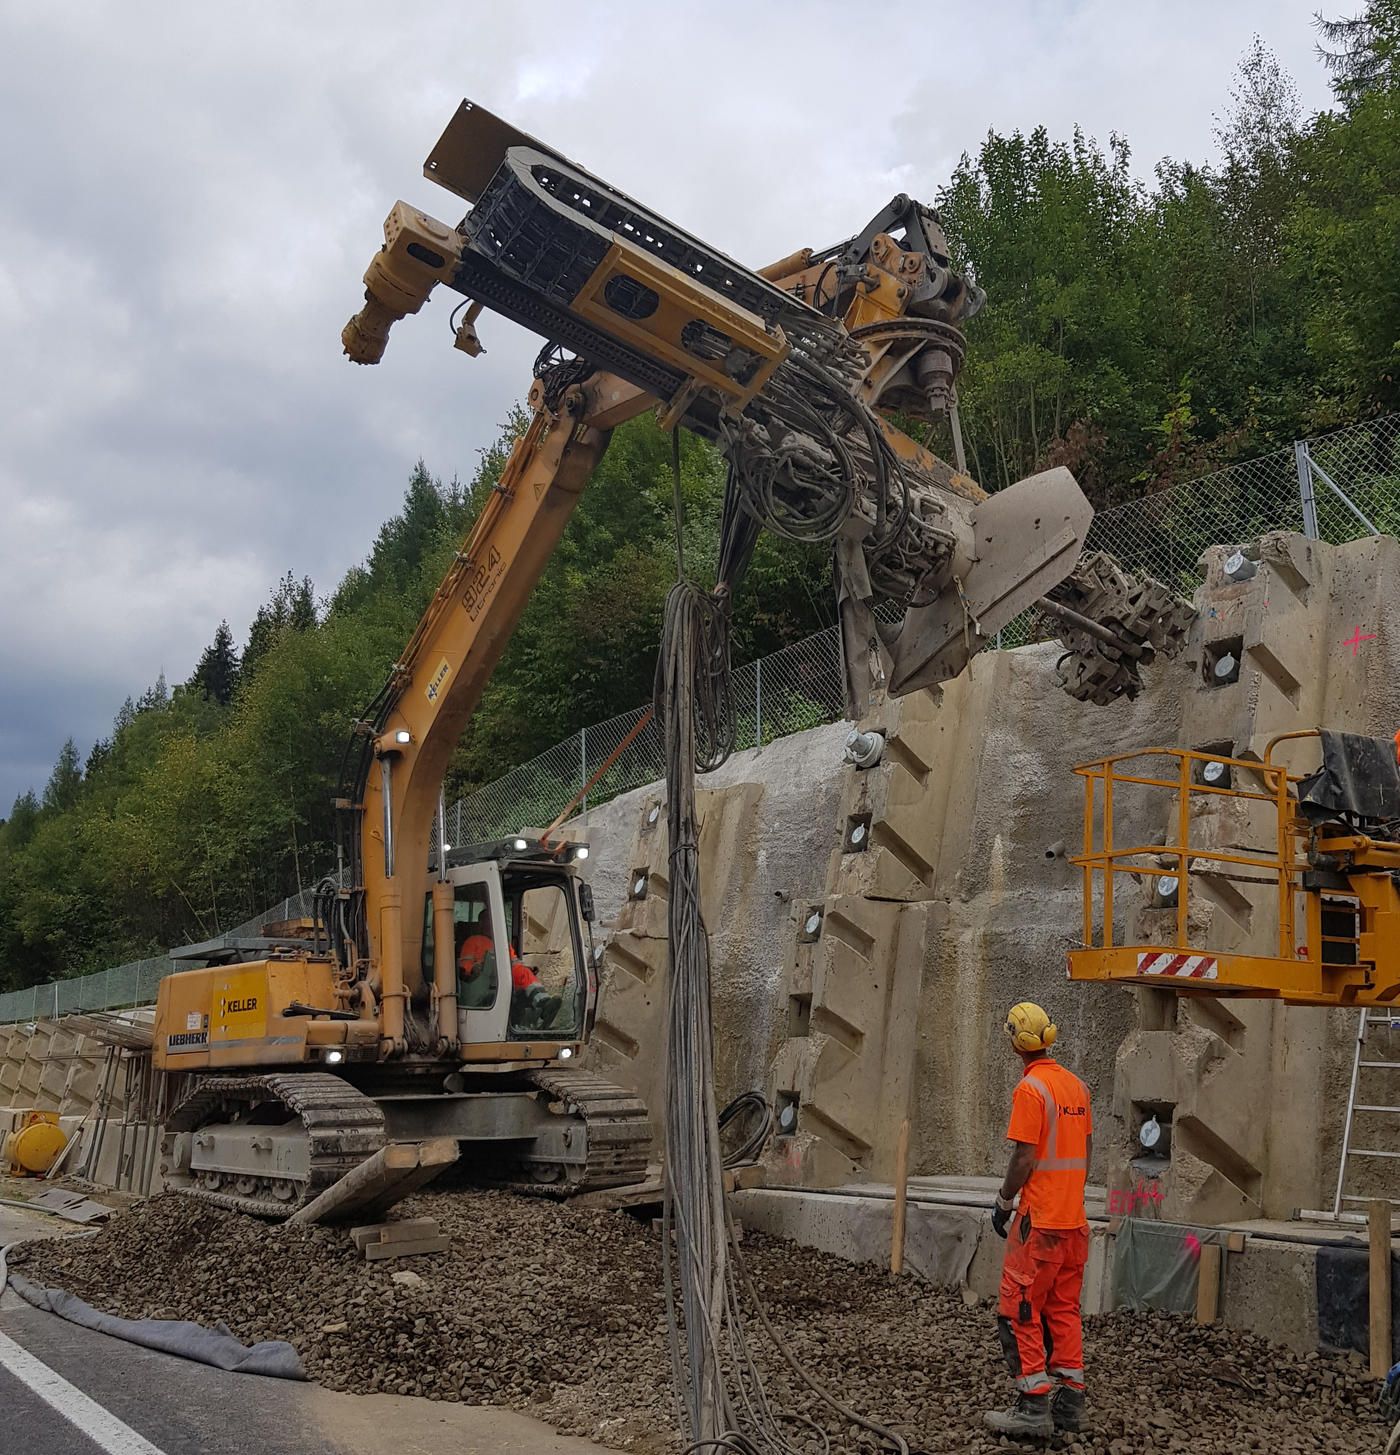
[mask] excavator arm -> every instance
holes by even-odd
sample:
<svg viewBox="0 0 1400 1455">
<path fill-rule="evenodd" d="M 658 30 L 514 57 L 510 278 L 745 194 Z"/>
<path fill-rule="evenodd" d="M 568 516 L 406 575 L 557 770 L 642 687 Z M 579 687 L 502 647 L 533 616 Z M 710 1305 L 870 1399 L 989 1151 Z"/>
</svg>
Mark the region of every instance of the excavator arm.
<svg viewBox="0 0 1400 1455">
<path fill-rule="evenodd" d="M 759 272 L 748 270 L 479 107 L 465 101 L 428 159 L 424 173 L 473 205 L 455 228 L 399 201 L 385 222 L 385 242 L 365 273 L 365 304 L 341 335 L 352 362 L 378 363 L 393 323 L 419 310 L 440 283 L 466 298 L 455 344 L 472 357 L 482 352 L 476 324 L 484 307 L 525 325 L 548 340 L 530 397 L 535 413 L 471 534 L 366 721 L 359 771 L 343 804 L 349 815 L 355 932 L 337 957 L 358 983 L 361 1015 L 380 1014 L 386 1052 L 405 1051 L 406 1005 L 426 991 L 419 966 L 430 832 L 449 757 L 616 424 L 654 407 L 663 429 L 683 425 L 719 446 L 729 462 L 727 517 L 750 548 L 759 528 L 832 546 L 846 667 L 848 714 L 859 719 L 883 691 L 902 693 L 956 676 L 1004 623 L 1049 594 L 1086 645 L 1067 652 L 1110 665 L 1081 676 L 1079 696 L 1134 692 L 1141 663 L 1182 634 L 1170 593 L 1097 593 L 1109 624 L 1079 615 L 1076 571 L 1092 511 L 1068 470 L 1051 469 L 991 496 L 894 426 L 888 413 L 930 421 L 951 408 L 966 344 L 960 326 L 982 306 L 982 293 L 954 268 L 935 213 L 902 195 L 853 237 L 819 254 L 806 248 Z M 433 1019 L 438 1053 L 454 1045 L 454 972 L 445 920 L 434 938 Z"/>
<path fill-rule="evenodd" d="M 419 965 L 431 833 L 445 769 L 523 610 L 603 453 L 615 424 L 655 402 L 611 375 L 595 374 L 569 388 L 549 407 L 541 382 L 531 392 L 536 411 L 397 665 L 372 721 L 362 725 L 370 751 L 359 805 L 348 806 L 359 829 L 354 853 L 363 890 L 371 988 L 380 1000 L 386 1052 L 404 1051 L 406 1002 L 423 987 Z M 450 933 L 436 936 L 432 995 L 437 1053 L 456 1043 L 455 976 Z"/>
</svg>

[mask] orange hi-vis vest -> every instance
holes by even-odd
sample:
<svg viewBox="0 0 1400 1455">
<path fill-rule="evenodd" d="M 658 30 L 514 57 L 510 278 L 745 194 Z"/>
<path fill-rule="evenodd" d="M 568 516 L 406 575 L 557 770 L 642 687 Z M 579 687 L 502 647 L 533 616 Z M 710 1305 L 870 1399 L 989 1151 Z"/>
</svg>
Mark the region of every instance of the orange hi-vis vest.
<svg viewBox="0 0 1400 1455">
<path fill-rule="evenodd" d="M 1085 1227 L 1084 1189 L 1087 1176 L 1087 1141 L 1093 1130 L 1089 1093 L 1079 1077 L 1048 1057 L 1029 1064 L 1015 1090 L 1007 1138 L 1036 1146 L 1034 1169 L 1020 1193 L 1019 1212 L 1029 1213 L 1033 1227 L 1053 1230 Z"/>
</svg>

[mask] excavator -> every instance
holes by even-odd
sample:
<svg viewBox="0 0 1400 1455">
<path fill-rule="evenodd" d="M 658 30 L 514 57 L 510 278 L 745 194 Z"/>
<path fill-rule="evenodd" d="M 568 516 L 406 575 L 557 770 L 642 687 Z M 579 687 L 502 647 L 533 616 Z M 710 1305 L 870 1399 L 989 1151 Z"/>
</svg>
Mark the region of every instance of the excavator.
<svg viewBox="0 0 1400 1455">
<path fill-rule="evenodd" d="M 1134 694 L 1154 653 L 1179 648 L 1189 614 L 1165 586 L 1131 578 L 1104 554 L 1081 556 L 1092 510 L 1067 469 L 1051 469 L 991 496 L 896 425 L 952 417 L 966 342 L 961 326 L 983 303 L 983 293 L 953 265 L 937 214 L 900 195 L 856 235 L 822 251 L 804 249 L 756 272 L 745 268 L 481 107 L 465 100 L 427 160 L 424 174 L 471 206 L 455 226 L 398 201 L 365 276 L 365 303 L 341 335 L 351 362 L 377 364 L 393 327 L 443 285 L 463 298 L 453 319 L 456 348 L 480 355 L 479 318 L 487 308 L 544 337 L 528 401 L 534 415 L 386 684 L 355 725 L 336 808 L 341 829 L 337 868 L 320 888 L 311 920 L 232 946 L 190 946 L 186 958 L 205 962 L 161 981 L 154 1030 L 154 1063 L 170 1080 L 162 1166 L 166 1184 L 218 1205 L 275 1218 L 305 1214 L 390 1149 L 444 1144 L 495 1181 L 562 1196 L 634 1182 L 643 1174 L 650 1130 L 642 1101 L 580 1069 L 598 1000 L 591 891 L 578 872 L 588 845 L 528 830 L 494 843 L 448 846 L 443 832 L 441 785 L 449 758 L 616 425 L 652 410 L 661 429 L 689 428 L 721 449 L 728 466 L 717 599 L 730 611 L 759 531 L 831 545 L 844 649 L 848 711 L 857 718 L 877 694 L 933 686 L 956 675 L 1010 618 L 1037 603 L 1065 642 L 1060 681 L 1082 701 Z M 411 1156 L 397 1158 L 404 1187 L 432 1173 Z"/>
</svg>

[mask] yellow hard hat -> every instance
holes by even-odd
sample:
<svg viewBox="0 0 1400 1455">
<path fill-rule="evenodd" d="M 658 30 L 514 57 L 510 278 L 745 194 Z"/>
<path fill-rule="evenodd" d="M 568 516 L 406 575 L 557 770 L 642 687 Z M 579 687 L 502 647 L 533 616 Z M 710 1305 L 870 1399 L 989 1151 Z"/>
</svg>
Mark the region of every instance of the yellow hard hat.
<svg viewBox="0 0 1400 1455">
<path fill-rule="evenodd" d="M 1048 1049 L 1055 1041 L 1058 1031 L 1043 1008 L 1031 1002 L 1019 1002 L 1008 1013 L 1004 1028 L 1011 1038 L 1013 1046 L 1020 1052 L 1032 1052 Z"/>
</svg>

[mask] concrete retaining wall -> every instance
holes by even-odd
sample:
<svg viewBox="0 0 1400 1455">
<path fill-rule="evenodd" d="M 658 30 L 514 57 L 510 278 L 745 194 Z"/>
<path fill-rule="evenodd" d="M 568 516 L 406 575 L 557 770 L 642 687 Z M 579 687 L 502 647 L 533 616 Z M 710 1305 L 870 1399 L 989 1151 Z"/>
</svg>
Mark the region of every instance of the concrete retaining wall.
<svg viewBox="0 0 1400 1455">
<path fill-rule="evenodd" d="M 910 1115 L 914 1174 L 986 1174 L 1002 1168 L 1006 1109 L 1019 1068 L 999 1029 L 1006 1007 L 1023 998 L 1043 1003 L 1061 1027 L 1057 1055 L 1089 1083 L 1098 1119 L 1093 1176 L 1122 1196 L 1150 1180 L 1163 1218 L 1206 1224 L 1330 1205 L 1355 1029 L 1355 1014 L 1123 990 L 1065 983 L 1065 951 L 1083 940 L 1080 873 L 1067 862 L 1083 841 L 1083 794 L 1074 764 L 1143 747 L 1184 746 L 1256 758 L 1274 733 L 1317 725 L 1390 736 L 1400 724 L 1400 544 L 1386 537 L 1333 546 L 1282 533 L 1257 542 L 1258 570 L 1242 583 L 1225 577 L 1226 547 L 1209 551 L 1191 646 L 1179 661 L 1154 665 L 1139 700 L 1098 707 L 1073 703 L 1054 682 L 1055 644 L 983 654 L 945 690 L 877 704 L 865 722 L 888 739 L 880 765 L 860 771 L 841 762 L 842 728 L 824 728 L 737 757 L 701 791 L 703 894 L 713 940 L 720 1097 L 757 1085 L 796 1109 L 796 1133 L 777 1142 L 768 1172 L 774 1181 L 820 1187 L 890 1176 L 899 1124 Z M 601 847 L 591 865 L 608 926 L 597 1064 L 658 1101 L 665 977 L 665 818 L 659 786 L 617 801 L 589 816 Z M 1276 928 L 1267 904 L 1246 887 L 1206 882 L 1195 886 L 1210 947 L 1275 954 Z M 1118 803 L 1119 842 L 1163 843 L 1164 801 L 1147 795 Z M 1157 1107 L 1174 1118 L 1172 1162 L 1146 1170 L 1133 1164 L 1138 1126 Z M 1251 843 L 1262 828 L 1235 814 L 1192 822 L 1193 843 Z M 1148 885 L 1119 895 L 1119 940 L 1153 938 Z M 1221 681 L 1211 666 L 1228 647 L 1242 664 L 1235 680 Z"/>
</svg>

